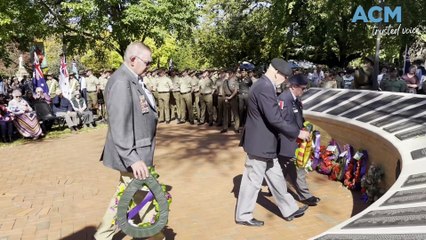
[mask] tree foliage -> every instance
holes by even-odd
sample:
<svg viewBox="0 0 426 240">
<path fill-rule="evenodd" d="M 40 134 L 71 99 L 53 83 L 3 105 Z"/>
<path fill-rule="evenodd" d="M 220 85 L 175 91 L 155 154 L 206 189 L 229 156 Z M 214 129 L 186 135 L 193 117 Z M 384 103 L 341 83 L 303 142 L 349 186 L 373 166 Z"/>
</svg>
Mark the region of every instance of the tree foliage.
<svg viewBox="0 0 426 240">
<path fill-rule="evenodd" d="M 154 51 L 155 67 L 166 67 L 171 58 L 179 69 L 192 68 L 235 67 L 240 61 L 250 61 L 257 65 L 269 62 L 273 57 L 282 56 L 287 59 L 304 59 L 333 66 L 343 67 L 353 60 L 362 56 L 373 55 L 375 51 L 376 36 L 371 31 L 378 24 L 350 22 L 356 9 L 360 5 L 368 10 L 371 6 L 380 4 L 378 0 L 267 0 L 263 1 L 255 0 L 177 0 L 173 1 L 165 0 L 16 0 L 0 2 L 0 57 L 5 65 L 12 64 L 14 60 L 10 58 L 11 44 L 19 50 L 28 50 L 34 39 L 57 38 L 60 45 L 64 44 L 67 55 L 80 56 L 85 65 L 95 68 L 112 67 L 100 65 L 115 65 L 122 61 L 117 55 L 123 55 L 126 47 L 130 42 L 137 40 L 146 42 Z M 420 33 L 382 36 L 381 41 L 381 59 L 388 62 L 401 62 L 405 46 L 409 46 L 414 55 L 426 48 L 424 37 L 426 29 L 426 4 L 419 0 L 386 0 L 385 5 L 402 7 L 402 27 L 420 27 Z M 397 27 L 398 23 L 382 24 Z"/>
</svg>

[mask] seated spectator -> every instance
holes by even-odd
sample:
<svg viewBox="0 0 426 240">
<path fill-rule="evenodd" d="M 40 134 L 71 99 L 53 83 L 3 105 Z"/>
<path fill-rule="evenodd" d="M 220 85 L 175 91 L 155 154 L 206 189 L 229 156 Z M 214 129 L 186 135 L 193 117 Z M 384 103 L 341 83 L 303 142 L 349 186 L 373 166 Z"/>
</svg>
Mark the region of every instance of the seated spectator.
<svg viewBox="0 0 426 240">
<path fill-rule="evenodd" d="M 68 127 L 70 128 L 72 132 L 73 132 L 77 131 L 77 127 L 79 124 L 79 119 L 76 112 L 73 112 L 73 108 L 69 100 L 64 97 L 61 90 L 57 89 L 55 93 L 56 93 L 56 95 L 53 99 L 53 111 L 55 115 L 60 117 L 64 117 Z"/>
<path fill-rule="evenodd" d="M 24 137 L 30 137 L 37 140 L 41 136 L 43 136 L 42 130 L 38 120 L 36 114 L 29 105 L 22 97 L 21 91 L 16 89 L 12 93 L 13 99 L 8 103 L 8 108 L 11 113 L 12 118 L 14 118 L 13 122 L 19 133 Z"/>
<path fill-rule="evenodd" d="M 393 68 L 391 68 L 389 72 L 389 74 L 385 74 L 380 84 L 380 88 L 382 91 L 401 92 L 407 92 L 407 86 L 406 82 L 402 80 L 398 77 L 398 73 L 397 69 Z"/>
<path fill-rule="evenodd" d="M 89 110 L 88 109 L 86 104 L 84 98 L 82 98 L 80 93 L 78 90 L 74 92 L 73 97 L 71 100 L 71 103 L 74 110 L 77 113 L 78 117 L 82 119 L 83 123 L 83 127 L 87 126 L 88 127 L 95 127 L 95 124 L 93 118 L 93 112 Z"/>
<path fill-rule="evenodd" d="M 10 114 L 7 108 L 7 105 L 5 99 L 5 95 L 1 93 L 0 94 L 0 124 L 1 140 L 4 142 L 12 142 L 13 130 L 13 119 Z"/>
<path fill-rule="evenodd" d="M 35 99 L 33 95 L 32 91 L 28 90 L 25 92 L 25 96 L 22 98 L 31 106 L 29 107 L 34 108 L 34 103 Z"/>
<path fill-rule="evenodd" d="M 46 93 L 44 93 L 44 91 L 41 87 L 37 87 L 36 90 L 36 94 L 35 92 L 34 97 L 35 101 L 44 101 L 48 103 L 49 104 L 51 104 L 51 100 L 50 96 Z"/>
</svg>

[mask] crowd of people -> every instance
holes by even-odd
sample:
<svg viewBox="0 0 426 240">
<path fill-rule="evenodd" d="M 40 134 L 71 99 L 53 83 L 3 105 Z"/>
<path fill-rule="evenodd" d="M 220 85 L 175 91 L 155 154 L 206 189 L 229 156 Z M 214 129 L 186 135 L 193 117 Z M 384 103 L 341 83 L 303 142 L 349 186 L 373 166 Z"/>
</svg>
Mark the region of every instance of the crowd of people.
<svg viewBox="0 0 426 240">
<path fill-rule="evenodd" d="M 62 119 L 69 129 L 73 132 L 77 132 L 79 129 L 87 127 L 91 128 L 96 127 L 96 120 L 104 121 L 106 117 L 105 103 L 103 95 L 108 78 L 111 72 L 107 71 L 102 72 L 99 78 L 95 77 L 92 71 L 80 72 L 78 79 L 75 73 L 69 74 L 69 80 L 67 90 L 72 94 L 64 94 L 58 81 L 49 71 L 45 75 L 48 92 L 44 92 L 43 87 L 34 87 L 31 79 L 25 76 L 20 81 L 17 77 L 7 78 L 0 77 L 0 127 L 1 131 L 0 140 L 5 143 L 14 141 L 19 135 L 24 138 L 38 139 L 45 136 L 55 122 L 60 123 Z M 45 109 L 48 109 L 47 114 L 51 114 L 50 119 L 44 118 L 46 114 Z"/>
<path fill-rule="evenodd" d="M 239 133 L 246 120 L 249 90 L 254 82 L 260 77 L 260 73 L 243 67 L 231 70 L 211 70 L 197 71 L 193 70 L 171 71 L 164 69 L 159 69 L 146 72 L 143 77 L 145 85 L 152 93 L 159 111 L 159 123 L 169 124 L 174 119 L 179 124 L 188 123 L 201 125 L 205 124 L 219 126 L 222 133 L 227 132 L 231 125 L 235 133 Z M 76 131 L 81 127 L 95 127 L 95 119 L 105 120 L 107 116 L 104 90 L 112 71 L 103 71 L 96 77 L 92 70 L 78 72 L 80 74 L 70 73 L 68 90 L 71 94 L 64 96 L 58 81 L 52 74 L 46 73 L 48 92 L 44 93 L 42 88 L 34 89 L 31 79 L 24 77 L 21 81 L 16 77 L 4 79 L 0 77 L 0 112 L 1 140 L 5 142 L 13 141 L 13 132 L 19 132 L 23 137 L 36 139 L 46 134 L 48 127 L 39 124 L 33 103 L 44 101 L 50 105 L 54 114 L 59 117 L 64 118 L 67 125 L 72 131 Z M 372 80 L 374 61 L 367 57 L 361 67 L 357 69 L 348 68 L 344 70 L 330 70 L 325 67 L 317 66 L 311 69 L 293 69 L 294 74 L 302 74 L 308 78 L 308 87 L 355 89 L 372 89 Z M 377 78 L 379 90 L 384 91 L 417 93 L 424 94 L 426 87 L 426 72 L 422 61 L 417 60 L 404 75 L 395 67 L 383 66 Z M 276 86 L 277 96 L 289 87 L 284 83 Z"/>
</svg>

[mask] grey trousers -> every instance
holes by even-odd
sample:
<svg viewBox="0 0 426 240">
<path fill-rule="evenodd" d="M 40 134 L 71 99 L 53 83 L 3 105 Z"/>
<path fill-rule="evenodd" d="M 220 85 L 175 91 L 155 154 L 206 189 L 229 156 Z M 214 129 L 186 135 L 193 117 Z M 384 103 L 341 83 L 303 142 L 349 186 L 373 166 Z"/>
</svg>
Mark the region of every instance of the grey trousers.
<svg viewBox="0 0 426 240">
<path fill-rule="evenodd" d="M 80 122 L 76 112 L 56 112 L 55 115 L 60 117 L 64 117 L 67 125 L 69 128 L 76 127 Z"/>
<path fill-rule="evenodd" d="M 77 114 L 80 119 L 82 120 L 83 124 L 90 124 L 94 122 L 93 116 L 93 112 L 87 110 L 81 113 L 79 111 Z"/>
<path fill-rule="evenodd" d="M 278 160 L 280 164 L 282 169 L 285 177 L 290 183 L 299 196 L 299 200 L 305 200 L 313 196 L 310 192 L 306 180 L 306 173 L 305 169 L 301 169 L 297 168 L 292 158 L 290 158 L 282 156 L 278 156 Z"/>
<path fill-rule="evenodd" d="M 282 170 L 278 162 L 278 159 L 265 160 L 255 159 L 257 157 L 248 156 L 245 165 L 245 170 L 242 177 L 237 204 L 235 220 L 238 221 L 247 221 L 253 219 L 253 213 L 256 203 L 259 191 L 264 178 L 265 178 L 279 209 L 284 217 L 288 217 L 296 211 L 298 210 L 298 206 L 291 194 L 287 193 L 287 187 Z"/>
</svg>

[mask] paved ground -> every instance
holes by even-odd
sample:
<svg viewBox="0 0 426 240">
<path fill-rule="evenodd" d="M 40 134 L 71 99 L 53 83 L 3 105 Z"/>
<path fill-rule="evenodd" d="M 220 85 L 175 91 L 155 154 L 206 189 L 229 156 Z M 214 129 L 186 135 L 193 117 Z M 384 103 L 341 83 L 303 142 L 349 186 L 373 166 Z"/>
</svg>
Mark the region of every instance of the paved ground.
<svg viewBox="0 0 426 240">
<path fill-rule="evenodd" d="M 329 181 L 326 177 L 315 173 L 309 174 L 308 180 L 313 193 L 323 199 L 318 207 L 310 207 L 304 216 L 291 222 L 287 222 L 281 218 L 278 209 L 273 203 L 274 199 L 260 193 L 254 216 L 266 222 L 263 228 L 253 228 L 236 225 L 233 220 L 237 191 L 243 170 L 245 157 L 244 152 L 238 147 L 239 137 L 232 132 L 220 134 L 217 128 L 213 128 L 170 124 L 172 125 L 160 125 L 155 162 L 160 176 L 159 181 L 170 185 L 173 198 L 168 226 L 165 232 L 167 239 L 233 239 L 306 239 L 322 232 L 353 215 L 365 206 L 359 203 L 359 197 L 344 188 L 338 183 Z M 106 133 L 106 126 L 91 131 L 67 136 L 62 139 L 47 140 L 19 146 L 0 148 L 0 240 L 13 239 L 51 239 L 80 240 L 91 239 L 113 193 L 118 180 L 118 173 L 104 167 L 98 160 L 103 146 Z"/>
</svg>

